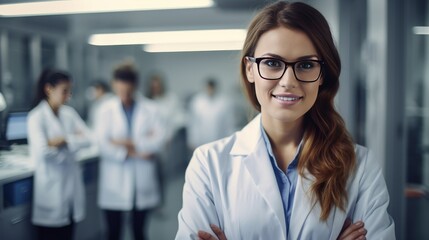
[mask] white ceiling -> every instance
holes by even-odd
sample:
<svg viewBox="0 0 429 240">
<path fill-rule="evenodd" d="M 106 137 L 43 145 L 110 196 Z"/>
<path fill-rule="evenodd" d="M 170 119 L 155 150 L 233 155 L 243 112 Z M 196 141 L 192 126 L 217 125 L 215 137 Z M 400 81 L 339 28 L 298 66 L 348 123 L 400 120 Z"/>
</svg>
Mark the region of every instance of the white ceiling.
<svg viewBox="0 0 429 240">
<path fill-rule="evenodd" d="M 61 33 L 67 32 L 73 34 L 86 34 L 101 32 L 116 32 L 139 31 L 162 30 L 195 29 L 228 28 L 246 28 L 254 13 L 254 5 L 244 3 L 264 2 L 264 0 L 229 0 L 234 5 L 229 9 L 224 0 L 214 0 L 221 2 L 223 9 L 217 7 L 198 9 L 191 9 L 131 12 L 84 14 L 60 16 L 19 17 L 17 18 L 0 18 L 0 25 L 12 28 L 17 27 L 34 26 L 35 29 L 44 29 Z M 0 0 L 0 4 L 19 2 L 27 2 L 30 0 Z M 241 9 L 236 7 L 242 5 Z"/>
<path fill-rule="evenodd" d="M 63 36 L 78 38 L 86 38 L 93 33 L 125 32 L 136 31 L 151 31 L 197 29 L 236 28 L 246 28 L 256 11 L 255 3 L 264 3 L 266 4 L 273 0 L 213 0 L 223 7 L 221 8 L 217 7 L 198 9 L 165 10 L 155 11 L 124 12 L 114 13 L 83 14 L 59 16 L 25 17 L 13 18 L 0 18 L 0 26 L 7 28 L 16 28 L 25 29 L 36 32 L 45 33 L 53 32 Z M 308 3 L 316 7 L 323 12 L 331 24 L 335 35 L 338 23 L 336 6 L 337 0 L 329 0 L 322 2 L 314 0 L 304 0 Z M 0 4 L 10 2 L 28 1 L 30 0 L 0 0 Z"/>
</svg>

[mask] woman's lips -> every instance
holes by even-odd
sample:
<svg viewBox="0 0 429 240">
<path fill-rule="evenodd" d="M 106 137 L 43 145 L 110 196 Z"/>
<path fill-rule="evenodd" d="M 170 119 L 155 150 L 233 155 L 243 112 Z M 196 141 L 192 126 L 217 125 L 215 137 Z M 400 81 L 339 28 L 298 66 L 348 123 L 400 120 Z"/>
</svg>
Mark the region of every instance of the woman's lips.
<svg viewBox="0 0 429 240">
<path fill-rule="evenodd" d="M 272 96 L 281 103 L 284 104 L 288 105 L 292 105 L 300 101 L 304 97 L 292 94 L 273 94 Z"/>
</svg>

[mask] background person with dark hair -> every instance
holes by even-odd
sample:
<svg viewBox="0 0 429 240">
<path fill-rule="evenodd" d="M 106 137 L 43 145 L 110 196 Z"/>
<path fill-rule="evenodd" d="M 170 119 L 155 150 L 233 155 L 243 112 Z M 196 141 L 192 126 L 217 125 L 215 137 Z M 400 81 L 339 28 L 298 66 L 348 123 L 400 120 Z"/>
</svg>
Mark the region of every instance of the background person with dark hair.
<svg viewBox="0 0 429 240">
<path fill-rule="evenodd" d="M 96 119 L 95 127 L 101 155 L 100 172 L 99 205 L 104 211 L 107 227 L 108 239 L 120 239 L 122 232 L 122 219 L 125 211 L 131 211 L 134 239 L 138 240 L 145 239 L 145 221 L 149 210 L 157 206 L 160 201 L 160 194 L 154 155 L 162 148 L 164 141 L 164 130 L 155 105 L 150 100 L 135 96 L 138 83 L 138 73 L 131 64 L 124 64 L 117 67 L 113 73 L 113 89 L 116 96 L 111 99 L 102 106 Z"/>
<path fill-rule="evenodd" d="M 40 76 L 37 87 L 37 96 L 34 107 L 29 114 L 28 121 L 28 139 L 30 155 L 35 163 L 33 212 L 32 221 L 38 231 L 38 239 L 42 240 L 59 239 L 73 239 L 74 223 L 83 220 L 85 213 L 85 202 L 84 189 L 80 167 L 76 160 L 76 151 L 91 144 L 89 131 L 83 121 L 74 109 L 64 105 L 71 96 L 71 78 L 67 73 L 55 70 L 45 70 Z"/>
<path fill-rule="evenodd" d="M 90 104 L 87 117 L 87 121 L 88 125 L 92 128 L 94 128 L 95 119 L 97 115 L 97 113 L 99 109 L 103 104 L 104 103 L 114 95 L 110 93 L 110 88 L 107 82 L 100 79 L 93 82 L 89 88 L 87 94 L 87 96 L 88 100 L 89 98 Z"/>
</svg>

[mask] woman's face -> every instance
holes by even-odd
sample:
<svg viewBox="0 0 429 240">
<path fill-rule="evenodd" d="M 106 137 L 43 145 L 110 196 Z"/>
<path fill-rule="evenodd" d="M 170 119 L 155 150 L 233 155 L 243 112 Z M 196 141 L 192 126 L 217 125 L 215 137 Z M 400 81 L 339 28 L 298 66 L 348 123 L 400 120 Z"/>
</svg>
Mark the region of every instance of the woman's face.
<svg viewBox="0 0 429 240">
<path fill-rule="evenodd" d="M 317 98 L 319 86 L 323 83 L 323 79 L 319 78 L 317 82 L 301 82 L 297 80 L 290 65 L 288 65 L 286 71 L 281 79 L 277 80 L 267 80 L 260 77 L 257 64 L 246 59 L 246 74 L 249 82 L 254 83 L 257 99 L 261 106 L 261 113 L 263 118 L 275 120 L 286 123 L 291 123 L 302 120 L 302 118 L 314 104 Z M 292 62 L 300 60 L 320 60 L 316 50 L 311 41 L 305 33 L 284 27 L 278 27 L 267 32 L 262 35 L 257 43 L 254 56 L 255 58 L 264 57 L 271 57 L 281 59 L 287 62 Z"/>
<path fill-rule="evenodd" d="M 158 96 L 162 95 L 163 91 L 163 87 L 160 79 L 158 78 L 154 78 L 151 82 L 151 89 L 153 96 Z"/>
<path fill-rule="evenodd" d="M 47 101 L 53 106 L 60 106 L 66 103 L 69 99 L 71 95 L 71 82 L 67 80 L 60 81 L 60 82 L 54 86 L 47 84 L 46 87 Z"/>
</svg>

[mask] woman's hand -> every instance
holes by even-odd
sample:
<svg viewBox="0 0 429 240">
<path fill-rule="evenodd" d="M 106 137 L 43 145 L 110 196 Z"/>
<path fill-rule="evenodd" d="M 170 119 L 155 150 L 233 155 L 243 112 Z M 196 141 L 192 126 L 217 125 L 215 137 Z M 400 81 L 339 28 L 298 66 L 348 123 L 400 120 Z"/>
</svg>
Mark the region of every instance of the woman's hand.
<svg viewBox="0 0 429 240">
<path fill-rule="evenodd" d="M 338 236 L 337 240 L 365 240 L 367 231 L 364 227 L 364 223 L 361 221 L 355 222 L 357 223 L 352 224 L 352 222 L 350 219 L 346 219 L 339 237 Z"/>
<path fill-rule="evenodd" d="M 52 147 L 56 147 L 58 148 L 66 145 L 67 144 L 65 138 L 63 137 L 58 137 L 56 138 L 55 138 L 48 140 L 48 146 Z"/>
<path fill-rule="evenodd" d="M 214 233 L 216 234 L 217 238 L 210 234 L 210 233 L 203 231 L 198 231 L 198 234 L 199 240 L 227 240 L 227 239 L 223 231 L 217 226 L 213 224 L 210 224 L 210 226 Z"/>
<path fill-rule="evenodd" d="M 134 148 L 134 144 L 132 140 L 128 139 L 115 139 L 111 140 L 111 143 L 118 146 L 126 147 L 127 149 Z"/>
</svg>

